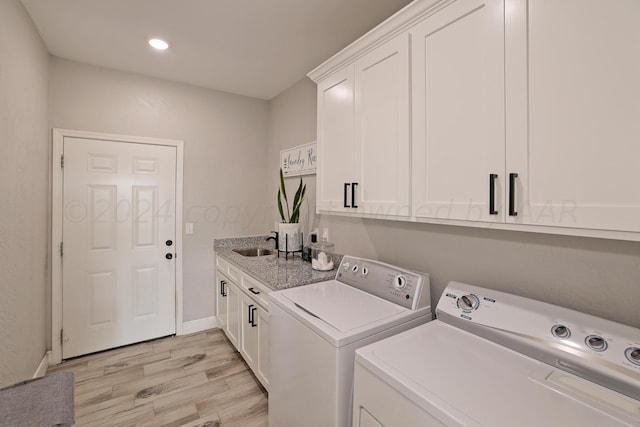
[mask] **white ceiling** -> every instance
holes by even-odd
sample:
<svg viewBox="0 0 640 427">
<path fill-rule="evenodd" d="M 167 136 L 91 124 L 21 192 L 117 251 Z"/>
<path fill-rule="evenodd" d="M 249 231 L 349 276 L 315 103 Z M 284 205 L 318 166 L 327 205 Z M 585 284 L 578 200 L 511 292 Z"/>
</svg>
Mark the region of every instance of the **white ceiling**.
<svg viewBox="0 0 640 427">
<path fill-rule="evenodd" d="M 302 78 L 312 69 L 407 4 L 411 0 L 21 0 L 38 29 L 51 54 L 62 58 L 264 99 L 271 99 Z M 166 52 L 153 51 L 146 43 L 146 39 L 153 36 L 164 38 L 173 46 Z"/>
</svg>

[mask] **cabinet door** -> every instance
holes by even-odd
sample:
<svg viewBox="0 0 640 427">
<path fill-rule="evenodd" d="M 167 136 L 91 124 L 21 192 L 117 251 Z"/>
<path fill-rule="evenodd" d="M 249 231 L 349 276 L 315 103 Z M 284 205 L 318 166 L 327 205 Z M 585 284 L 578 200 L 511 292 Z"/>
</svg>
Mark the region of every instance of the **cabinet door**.
<svg viewBox="0 0 640 427">
<path fill-rule="evenodd" d="M 352 186 L 356 185 L 353 203 L 358 206 L 357 211 L 361 213 L 397 216 L 409 216 L 410 166 L 410 126 L 409 35 L 405 33 L 380 46 L 357 61 L 354 66 L 355 82 L 355 156 L 353 181 Z"/>
<path fill-rule="evenodd" d="M 612 230 L 640 231 L 640 169 L 637 162 L 640 157 L 640 56 L 640 2 L 636 0 L 612 0 L 605 3 L 595 0 L 565 0 L 561 2 L 506 0 L 510 18 L 506 21 L 507 123 L 507 172 L 517 173 L 515 197 L 516 216 L 508 216 L 507 222 L 527 224 Z"/>
<path fill-rule="evenodd" d="M 242 292 L 240 300 L 241 301 L 240 318 L 241 329 L 239 350 L 245 360 L 254 371 L 258 360 L 258 314 L 257 316 L 258 307 L 254 300 L 243 293 Z"/>
<path fill-rule="evenodd" d="M 228 286 L 229 280 L 223 275 L 218 271 L 216 273 L 216 300 L 217 318 L 219 326 L 224 331 L 226 331 L 228 311 L 227 307 L 228 305 Z"/>
<path fill-rule="evenodd" d="M 240 303 L 241 293 L 237 286 L 230 281 L 226 286 L 228 303 L 227 308 L 227 316 L 226 335 L 235 347 L 238 349 L 240 332 Z"/>
<path fill-rule="evenodd" d="M 317 101 L 318 114 L 317 133 L 318 140 L 317 193 L 316 207 L 318 211 L 330 211 L 347 212 L 353 209 L 344 207 L 345 184 L 350 184 L 352 180 L 353 159 L 354 151 L 354 87 L 353 66 L 348 66 L 318 84 Z"/>
<path fill-rule="evenodd" d="M 412 45 L 412 137 L 413 212 L 416 218 L 444 219 L 499 222 L 504 220 L 503 200 L 505 142 L 504 119 L 504 55 L 503 4 L 501 0 L 457 0 L 438 11 L 410 30 Z M 490 186 L 491 174 L 497 175 L 493 184 L 495 206 L 490 206 L 491 190 Z"/>
<path fill-rule="evenodd" d="M 260 306 L 257 311 L 258 335 L 258 362 L 256 368 L 256 375 L 265 388 L 268 390 L 269 386 L 269 313 Z"/>
</svg>

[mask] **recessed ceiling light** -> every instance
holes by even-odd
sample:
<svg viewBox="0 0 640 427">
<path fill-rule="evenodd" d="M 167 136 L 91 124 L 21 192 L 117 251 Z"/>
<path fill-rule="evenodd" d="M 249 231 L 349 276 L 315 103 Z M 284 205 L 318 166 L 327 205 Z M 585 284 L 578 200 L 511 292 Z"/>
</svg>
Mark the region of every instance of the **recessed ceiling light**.
<svg viewBox="0 0 640 427">
<path fill-rule="evenodd" d="M 161 39 L 156 38 L 152 38 L 148 40 L 149 45 L 158 50 L 166 50 L 169 46 L 169 44 L 165 41 Z"/>
</svg>

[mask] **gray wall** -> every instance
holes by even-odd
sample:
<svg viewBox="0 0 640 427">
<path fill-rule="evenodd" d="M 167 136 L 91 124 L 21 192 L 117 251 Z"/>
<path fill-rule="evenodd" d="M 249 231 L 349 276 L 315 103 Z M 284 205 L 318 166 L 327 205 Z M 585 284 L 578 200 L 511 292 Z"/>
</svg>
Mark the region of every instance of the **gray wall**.
<svg viewBox="0 0 640 427">
<path fill-rule="evenodd" d="M 338 252 L 379 259 L 383 261 L 430 273 L 433 305 L 435 305 L 447 283 L 455 280 L 492 288 L 560 305 L 640 328 L 640 315 L 636 306 L 640 299 L 640 243 L 450 226 L 408 223 L 378 220 L 366 220 L 324 215 L 309 215 L 306 220 L 318 226 L 330 228 L 330 236 Z M 271 112 L 269 124 L 269 178 L 272 188 L 277 189 L 277 167 L 280 150 L 316 139 L 316 88 L 311 81 L 304 79 L 271 101 Z M 308 208 L 312 213 L 315 209 L 315 176 L 304 178 L 309 183 Z"/>
<path fill-rule="evenodd" d="M 18 0 L 1 0 L 0 6 L 0 158 L 3 162 L 0 171 L 0 387 L 32 376 L 46 351 L 46 330 L 48 310 L 46 303 L 49 279 L 48 249 L 49 243 L 49 160 L 48 106 L 49 102 L 48 69 L 49 55 L 33 24 Z"/>
<path fill-rule="evenodd" d="M 184 140 L 184 221 L 194 223 L 194 235 L 184 235 L 183 271 L 184 321 L 206 318 L 215 315 L 213 239 L 219 237 L 261 234 L 269 227 L 266 219 L 272 216 L 273 204 L 266 206 L 266 170 L 268 103 L 264 101 L 73 62 L 52 57 L 51 68 L 51 115 L 52 127 L 130 135 Z"/>
</svg>

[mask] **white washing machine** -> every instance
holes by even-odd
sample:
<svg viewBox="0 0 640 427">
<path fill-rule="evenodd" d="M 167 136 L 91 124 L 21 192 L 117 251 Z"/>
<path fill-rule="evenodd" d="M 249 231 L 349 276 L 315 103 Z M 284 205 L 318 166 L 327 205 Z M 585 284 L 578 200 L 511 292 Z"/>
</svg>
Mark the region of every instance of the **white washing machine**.
<svg viewBox="0 0 640 427">
<path fill-rule="evenodd" d="M 351 425 L 354 352 L 358 348 L 432 320 L 429 280 L 427 276 L 375 261 L 345 256 L 333 280 L 271 293 L 269 314 L 270 342 L 269 427 L 342 427 Z"/>
<path fill-rule="evenodd" d="M 357 427 L 497 426 L 542 426 L 583 427 L 640 426 L 640 330 L 556 306 L 504 293 L 451 281 L 437 305 L 435 321 L 360 349 L 356 353 L 353 424 Z"/>
</svg>

